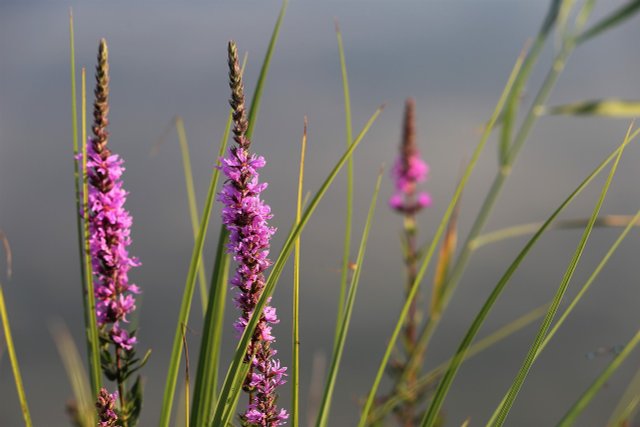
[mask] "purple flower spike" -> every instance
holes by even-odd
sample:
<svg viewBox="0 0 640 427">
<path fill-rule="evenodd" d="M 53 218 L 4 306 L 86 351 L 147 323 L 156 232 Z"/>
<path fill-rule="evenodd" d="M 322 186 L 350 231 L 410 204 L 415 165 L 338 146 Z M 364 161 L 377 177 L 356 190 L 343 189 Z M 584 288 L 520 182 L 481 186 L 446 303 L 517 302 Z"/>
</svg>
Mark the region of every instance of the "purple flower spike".
<svg viewBox="0 0 640 427">
<path fill-rule="evenodd" d="M 241 312 L 241 316 L 233 325 L 240 334 L 247 326 L 265 286 L 264 271 L 273 264 L 268 257 L 271 237 L 276 230 L 268 225 L 268 220 L 272 218 L 271 209 L 259 196 L 268 184 L 259 182 L 259 171 L 266 163 L 264 158 L 249 152 L 251 142 L 246 135 L 248 125 L 246 117 L 242 82 L 235 43 L 229 42 L 230 87 L 232 91 L 231 104 L 233 111 L 235 146 L 231 147 L 226 158 L 221 159 L 221 168 L 227 179 L 217 198 L 224 204 L 222 219 L 229 233 L 228 249 L 237 265 L 236 272 L 230 283 L 238 290 L 234 302 Z M 243 426 L 256 426 L 273 427 L 283 425 L 288 417 L 286 410 L 278 409 L 276 388 L 285 383 L 286 368 L 281 366 L 279 361 L 274 359 L 277 351 L 270 346 L 275 340 L 271 325 L 278 323 L 275 307 L 265 306 L 248 349 L 247 361 L 251 366 L 243 388 L 249 395 L 249 405 L 241 417 Z"/>
<path fill-rule="evenodd" d="M 392 177 L 395 182 L 395 192 L 389 201 L 390 207 L 402 213 L 415 214 L 423 208 L 431 205 L 432 201 L 430 195 L 425 192 L 416 192 L 416 185 L 427 180 L 429 168 L 421 157 L 417 147 L 415 133 L 415 101 L 410 98 L 406 102 L 404 127 L 403 132 L 402 144 L 400 148 L 400 154 L 391 171 Z"/>
<path fill-rule="evenodd" d="M 135 308 L 135 299 L 133 295 L 140 292 L 136 285 L 129 283 L 128 273 L 131 268 L 141 265 L 137 259 L 129 256 L 128 247 L 131 243 L 130 230 L 132 223 L 132 218 L 124 206 L 128 193 L 123 188 L 121 178 L 124 170 L 123 161 L 118 155 L 112 154 L 107 145 L 109 134 L 107 130 L 109 106 L 108 99 L 109 91 L 108 54 L 106 42 L 101 40 L 96 71 L 96 83 L 94 109 L 93 137 L 87 141 L 88 207 L 87 219 L 89 226 L 89 246 L 95 283 L 96 310 L 99 326 L 104 328 L 115 345 L 121 349 L 131 350 L 136 341 L 135 337 L 130 337 L 127 331 L 121 329 L 120 322 L 127 322 L 127 317 Z"/>
<path fill-rule="evenodd" d="M 98 416 L 98 427 L 116 427 L 117 423 L 118 417 L 115 411 L 115 407 L 118 396 L 117 392 L 112 394 L 108 392 L 105 388 L 101 388 L 97 400 L 96 405 Z"/>
</svg>

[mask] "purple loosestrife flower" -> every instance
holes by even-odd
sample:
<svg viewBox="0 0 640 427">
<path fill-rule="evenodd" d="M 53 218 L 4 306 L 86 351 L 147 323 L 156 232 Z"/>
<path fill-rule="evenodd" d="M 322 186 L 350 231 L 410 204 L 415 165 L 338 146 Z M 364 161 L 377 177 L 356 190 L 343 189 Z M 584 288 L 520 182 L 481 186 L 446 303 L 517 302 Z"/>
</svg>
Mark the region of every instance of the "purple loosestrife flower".
<svg viewBox="0 0 640 427">
<path fill-rule="evenodd" d="M 115 411 L 115 407 L 118 396 L 117 392 L 112 394 L 108 392 L 105 388 L 101 388 L 97 400 L 96 405 L 98 416 L 98 422 L 97 427 L 117 427 L 117 423 L 118 417 Z"/>
<path fill-rule="evenodd" d="M 267 223 L 272 217 L 270 208 L 259 196 L 268 185 L 259 181 L 259 171 L 266 163 L 264 158 L 249 152 L 251 142 L 246 135 L 248 125 L 246 117 L 243 87 L 235 42 L 230 42 L 228 47 L 230 84 L 232 95 L 230 102 L 233 112 L 235 146 L 231 147 L 226 158 L 221 159 L 221 168 L 227 179 L 218 198 L 224 205 L 222 219 L 229 233 L 228 251 L 237 263 L 237 269 L 231 283 L 238 291 L 235 297 L 235 303 L 242 315 L 233 325 L 238 332 L 244 332 L 265 286 L 264 272 L 272 264 L 268 257 L 271 237 L 276 230 Z M 283 425 L 288 417 L 286 410 L 277 408 L 277 387 L 285 383 L 284 379 L 286 368 L 281 366 L 279 361 L 274 359 L 277 351 L 271 347 L 275 340 L 271 325 L 278 323 L 275 307 L 265 306 L 248 349 L 247 360 L 251 365 L 243 388 L 249 395 L 249 405 L 241 417 L 243 425 L 271 427 Z"/>
<path fill-rule="evenodd" d="M 107 42 L 101 40 L 96 71 L 96 87 L 95 91 L 93 137 L 87 141 L 87 171 L 89 184 L 88 201 L 88 212 L 90 252 L 95 282 L 96 311 L 99 325 L 108 329 L 108 335 L 116 346 L 125 350 L 131 350 L 136 341 L 126 330 L 121 328 L 120 321 L 127 322 L 127 315 L 135 309 L 135 300 L 133 295 L 140 292 L 136 285 L 129 283 L 128 273 L 131 267 L 140 265 L 137 259 L 129 256 L 127 249 L 131 242 L 130 231 L 132 218 L 124 206 L 128 194 L 122 187 L 123 160 L 117 155 L 112 153 L 107 146 L 108 138 L 107 126 L 109 108 L 108 101 L 109 85 Z"/>
<path fill-rule="evenodd" d="M 413 214 L 421 210 L 422 208 L 430 206 L 432 202 L 430 195 L 425 192 L 416 192 L 416 188 L 417 184 L 423 182 L 427 179 L 429 168 L 421 157 L 417 147 L 415 133 L 415 101 L 410 97 L 406 102 L 402 143 L 400 149 L 400 154 L 395 163 L 391 171 L 392 177 L 395 182 L 395 191 L 389 202 L 390 206 L 397 211 L 405 213 Z"/>
</svg>

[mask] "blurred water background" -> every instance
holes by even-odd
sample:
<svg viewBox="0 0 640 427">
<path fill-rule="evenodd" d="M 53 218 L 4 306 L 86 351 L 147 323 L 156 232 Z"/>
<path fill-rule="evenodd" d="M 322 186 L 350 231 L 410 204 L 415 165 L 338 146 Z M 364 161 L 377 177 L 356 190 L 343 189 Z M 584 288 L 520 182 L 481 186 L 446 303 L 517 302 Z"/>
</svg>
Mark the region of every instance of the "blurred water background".
<svg viewBox="0 0 640 427">
<path fill-rule="evenodd" d="M 4 287 L 35 426 L 68 426 L 63 405 L 72 394 L 50 333 L 53 322 L 65 322 L 79 343 L 82 338 L 82 308 L 76 240 L 72 166 L 67 8 L 74 7 L 77 63 L 88 67 L 91 91 L 98 38 L 106 36 L 111 51 L 111 148 L 126 160 L 125 187 L 131 192 L 127 205 L 134 218 L 132 251 L 144 263 L 131 276 L 144 290 L 139 303 L 140 347 L 154 350 L 144 374 L 147 388 L 142 426 L 157 424 L 168 358 L 193 242 L 176 134 L 167 130 L 175 114 L 183 115 L 190 144 L 198 197 L 202 203 L 227 115 L 226 41 L 232 37 L 249 56 L 245 81 L 251 94 L 279 7 L 278 1 L 216 2 L 123 2 L 0 1 L 0 226 L 11 240 L 14 261 L 12 278 Z M 432 170 L 427 186 L 436 203 L 420 216 L 421 239 L 431 237 L 453 191 L 462 163 L 476 144 L 481 124 L 488 118 L 515 59 L 527 39 L 538 31 L 548 0 L 368 1 L 291 1 L 269 75 L 254 136 L 254 148 L 269 160 L 262 177 L 271 184 L 264 194 L 275 214 L 272 224 L 281 230 L 272 245 L 276 253 L 293 218 L 300 136 L 305 114 L 310 118 L 306 189 L 315 191 L 345 147 L 341 81 L 333 18 L 339 18 L 345 41 L 355 132 L 382 101 L 388 105 L 355 156 L 356 190 L 354 239 L 359 238 L 379 164 L 391 165 L 399 142 L 403 99 L 416 97 L 420 147 Z M 612 357 L 586 357 L 591 351 L 624 343 L 639 328 L 638 231 L 633 231 L 574 314 L 536 364 L 508 420 L 508 426 L 552 426 Z M 486 230 L 544 219 L 622 138 L 628 123 L 617 119 L 541 118 L 519 159 Z M 380 201 L 333 407 L 332 426 L 352 426 L 357 419 L 359 398 L 367 392 L 404 297 L 400 248 L 401 219 Z M 342 175 L 320 206 L 302 239 L 301 335 L 303 411 L 306 405 L 313 357 L 329 354 L 334 329 L 344 217 L 344 179 Z M 551 105 L 599 97 L 640 98 L 640 20 L 636 18 L 577 49 L 551 98 Z M 511 382 L 537 329 L 532 326 L 465 363 L 445 404 L 448 425 L 457 426 L 470 415 L 473 426 L 485 422 Z M 486 334 L 552 297 L 581 231 L 549 232 L 517 273 L 480 335 Z M 426 365 L 434 367 L 453 352 L 481 304 L 525 240 L 517 239 L 477 251 L 435 338 Z M 640 149 L 630 146 L 602 212 L 609 214 L 634 213 L 639 207 Z M 599 394 L 578 425 L 602 427 L 639 362 L 634 355 Z M 485 152 L 462 201 L 461 232 L 467 231 L 497 167 L 494 142 Z M 278 353 L 287 366 L 290 360 L 291 269 L 286 270 L 273 298 L 282 320 L 276 328 Z M 0 351 L 0 426 L 13 427 L 23 424 L 7 357 Z M 568 294 L 574 294 L 620 230 L 596 230 Z M 569 208 L 565 217 L 587 217 L 599 191 L 600 179 Z M 529 102 L 549 65 L 554 43 L 550 43 L 523 101 Z M 193 302 L 190 344 L 195 355 L 202 317 L 198 300 Z M 227 362 L 235 345 L 231 323 L 236 314 L 230 304 L 222 361 Z M 205 256 L 209 273 L 218 222 L 217 207 Z M 595 19 L 625 2 L 609 0 L 597 3 Z M 391 195 L 391 179 L 384 178 L 382 200 Z M 157 155 L 149 154 L 161 138 L 165 140 Z M 288 407 L 289 393 L 284 390 L 280 402 Z"/>
</svg>

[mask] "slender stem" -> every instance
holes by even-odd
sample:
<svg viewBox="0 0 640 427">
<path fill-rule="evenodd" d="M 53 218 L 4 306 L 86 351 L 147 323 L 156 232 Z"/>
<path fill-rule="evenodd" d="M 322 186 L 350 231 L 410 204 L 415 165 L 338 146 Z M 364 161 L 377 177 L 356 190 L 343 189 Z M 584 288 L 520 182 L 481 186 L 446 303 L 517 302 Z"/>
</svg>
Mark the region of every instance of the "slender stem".
<svg viewBox="0 0 640 427">
<path fill-rule="evenodd" d="M 299 330 L 299 296 L 300 274 L 300 238 L 298 237 L 295 242 L 294 251 L 294 262 L 293 267 L 294 271 L 293 286 L 293 326 L 292 337 L 293 341 L 292 345 L 293 351 L 292 374 L 292 388 L 293 386 L 291 411 L 292 419 L 292 427 L 299 427 L 299 355 L 300 351 Z M 296 216 L 296 224 L 299 224 L 302 216 L 302 208 L 304 168 L 307 138 L 307 120 L 305 116 L 304 130 L 301 144 L 300 167 L 297 193 Z"/>
<path fill-rule="evenodd" d="M 24 420 L 26 427 L 32 427 L 32 423 L 21 376 L 18 363 L 17 357 L 15 353 L 15 349 L 8 318 L 4 296 L 2 285 L 0 283 L 0 317 L 2 321 L 4 333 L 8 351 L 17 391 Z"/>
</svg>

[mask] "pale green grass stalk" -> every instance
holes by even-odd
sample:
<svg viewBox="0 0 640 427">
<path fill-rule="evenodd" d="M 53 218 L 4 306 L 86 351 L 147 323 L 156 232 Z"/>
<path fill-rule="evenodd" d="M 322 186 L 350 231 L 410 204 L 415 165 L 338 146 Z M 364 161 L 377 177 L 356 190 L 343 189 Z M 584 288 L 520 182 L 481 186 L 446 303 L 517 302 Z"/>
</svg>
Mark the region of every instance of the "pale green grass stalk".
<svg viewBox="0 0 640 427">
<path fill-rule="evenodd" d="M 67 328 L 62 324 L 58 323 L 54 323 L 52 330 L 54 340 L 62 361 L 72 389 L 78 416 L 77 420 L 82 427 L 95 427 L 96 423 L 96 418 L 95 403 L 92 399 L 92 393 L 88 377 L 83 365 L 79 352 Z"/>
<path fill-rule="evenodd" d="M 408 294 L 378 369 L 375 379 L 363 408 L 358 426 L 363 427 L 365 426 L 385 369 L 409 310 L 411 304 L 423 279 L 436 248 L 438 242 L 442 236 L 474 168 L 487 142 L 495 123 L 503 108 L 506 98 L 523 63 L 524 57 L 522 54 L 517 60 L 489 121 L 466 169 L 444 214 L 431 243 L 424 256 L 422 264 Z"/>
<path fill-rule="evenodd" d="M 370 205 L 362 237 L 356 262 L 355 270 L 350 285 L 344 315 L 339 329 L 338 340 L 334 348 L 330 367 L 320 408 L 316 423 L 316 427 L 324 427 L 328 426 L 331 402 L 346 340 L 354 305 L 366 249 L 370 229 L 374 214 L 383 171 L 382 167 L 378 176 Z"/>
<path fill-rule="evenodd" d="M 626 238 L 633 226 L 640 218 L 640 211 L 638 211 L 619 236 L 614 243 L 609 249 L 596 268 L 576 295 L 546 336 L 542 344 L 535 354 L 534 362 L 544 350 L 559 329 L 564 323 L 570 314 L 589 289 L 611 257 L 625 238 Z M 496 409 L 490 420 L 487 424 L 488 426 L 492 425 L 496 418 L 501 407 L 506 399 L 506 394 L 499 405 Z"/>
<path fill-rule="evenodd" d="M 91 276 L 91 270 L 87 268 L 86 258 L 90 255 L 84 253 L 85 241 L 88 237 L 83 231 L 82 219 L 80 215 L 83 204 L 80 194 L 80 187 L 85 188 L 86 174 L 86 138 L 82 141 L 83 147 L 83 173 L 81 177 L 76 158 L 79 152 L 77 114 L 77 103 L 75 51 L 73 16 L 70 11 L 69 20 L 71 93 L 72 127 L 74 174 L 74 178 L 76 201 L 76 223 L 79 255 L 81 270 L 82 295 L 88 358 L 91 384 L 94 397 L 98 394 L 101 382 L 101 366 L 100 361 L 98 335 L 94 296 L 93 283 Z M 83 96 L 82 104 L 86 106 L 85 101 Z"/>
<path fill-rule="evenodd" d="M 226 425 L 229 421 L 231 416 L 229 408 L 235 406 L 244 376 L 248 370 L 249 364 L 243 363 L 249 343 L 260 317 L 257 313 L 262 313 L 267 300 L 271 296 L 293 247 L 295 241 L 305 227 L 314 211 L 338 173 L 355 150 L 381 112 L 382 108 L 380 106 L 367 122 L 362 130 L 334 167 L 305 210 L 299 223 L 292 228 L 273 266 L 262 293 L 255 307 L 254 312 L 249 321 L 239 342 L 232 362 L 227 372 L 221 393 L 215 411 L 212 426 Z"/>
<path fill-rule="evenodd" d="M 430 406 L 423 419 L 421 426 L 433 426 L 442 405 L 455 376 L 461 364 L 465 354 L 487 316 L 508 282 L 530 250 L 549 226 L 564 209 L 604 168 L 625 146 L 625 142 L 597 167 L 552 214 L 538 231 L 528 242 L 509 267 L 492 292 L 471 325 L 451 362 L 447 371 L 439 384 Z"/>
<path fill-rule="evenodd" d="M 560 115 L 594 115 L 617 118 L 634 118 L 640 116 L 640 102 L 635 100 L 604 99 L 592 100 L 551 107 L 542 111 L 541 114 Z"/>
<path fill-rule="evenodd" d="M 16 388 L 23 416 L 26 427 L 32 427 L 32 423 L 22 379 L 16 354 L 7 312 L 2 282 L 0 284 L 0 319 L 2 322 L 3 330 L 11 367 L 13 374 Z M 11 251 L 8 240 L 2 230 L 0 230 L 0 240 L 5 250 L 6 265 L 7 271 L 7 276 L 10 277 L 12 268 L 11 255 Z"/>
<path fill-rule="evenodd" d="M 625 422 L 631 422 L 634 414 L 637 410 L 638 405 L 640 402 L 640 369 L 638 369 L 633 377 L 630 381 L 626 389 L 611 416 L 606 426 L 615 427 L 623 427 Z"/>
<path fill-rule="evenodd" d="M 640 0 L 632 0 L 625 4 L 581 34 L 576 40 L 577 43 L 582 43 L 598 35 L 603 32 L 615 27 L 631 17 L 640 10 Z"/>
<path fill-rule="evenodd" d="M 548 303 L 525 314 L 502 327 L 470 346 L 468 351 L 465 355 L 463 362 L 480 353 L 488 349 L 529 325 L 534 321 L 542 317 L 548 308 Z M 380 420 L 409 397 L 414 395 L 432 384 L 445 373 L 452 359 L 451 357 L 418 379 L 412 388 L 400 389 L 372 412 L 369 423 Z"/>
<path fill-rule="evenodd" d="M 347 290 L 347 284 L 350 266 L 353 207 L 354 175 L 353 166 L 353 158 L 349 158 L 347 165 L 346 201 L 345 226 L 343 245 L 343 255 L 341 269 L 340 285 L 337 315 L 334 337 L 334 346 L 337 345 L 338 336 L 344 310 Z M 342 34 L 336 19 L 335 26 L 340 62 L 344 102 L 345 124 L 346 148 L 350 146 L 353 140 L 352 129 L 351 109 L 350 94 Z"/>
<path fill-rule="evenodd" d="M 292 360 L 291 376 L 292 394 L 291 411 L 290 409 L 291 423 L 293 427 L 299 427 L 299 356 L 300 352 L 299 329 L 299 298 L 300 276 L 300 238 L 298 237 L 295 242 L 294 253 L 293 276 L 293 297 Z M 301 143 L 301 149 L 297 195 L 296 210 L 296 224 L 300 223 L 302 212 L 303 192 L 304 170 L 307 139 L 307 119 L 305 116 L 303 135 Z"/>
<path fill-rule="evenodd" d="M 475 251 L 485 246 L 506 240 L 533 234 L 542 226 L 543 222 L 532 222 L 503 228 L 483 234 L 470 243 L 471 249 Z M 640 226 L 640 221 L 632 219 L 635 217 L 629 215 L 604 215 L 597 218 L 593 228 L 621 228 L 629 225 L 637 227 Z M 556 223 L 551 225 L 549 229 L 562 230 L 567 230 L 579 228 L 584 228 L 588 222 L 588 218 L 578 218 L 576 219 L 558 220 Z"/>
<path fill-rule="evenodd" d="M 226 305 L 227 289 L 230 261 L 230 257 L 226 250 L 227 232 L 225 226 L 221 223 L 218 235 L 213 271 L 210 283 L 210 298 L 205 312 L 204 327 L 200 345 L 194 388 L 191 417 L 191 425 L 203 425 L 210 419 L 214 403 L 217 399 L 220 355 L 224 323 L 224 314 Z M 232 112 L 230 108 L 223 134 L 219 143 L 217 159 L 222 158 L 225 154 L 232 124 Z M 243 73 L 246 66 L 247 58 L 245 54 L 241 71 Z M 217 160 L 217 166 L 221 163 Z"/>
<path fill-rule="evenodd" d="M 198 215 L 198 211 L 190 157 L 188 141 L 182 117 L 178 116 L 174 119 L 179 142 L 183 166 L 190 218 L 194 237 L 194 241 L 197 237 L 200 221 Z M 207 306 L 208 294 L 206 287 L 206 274 L 203 260 L 201 259 L 199 263 L 198 272 L 198 280 L 201 297 L 201 302 L 203 314 L 205 314 Z"/>
<path fill-rule="evenodd" d="M 614 359 L 570 409 L 559 423 L 557 427 L 568 427 L 574 424 L 576 420 L 581 413 L 588 405 L 598 392 L 606 383 L 610 377 L 628 357 L 640 341 L 640 329 L 624 348 L 621 353 L 617 355 Z"/>
<path fill-rule="evenodd" d="M 546 315 L 542 323 L 531 347 L 512 385 L 509 390 L 506 398 L 499 411 L 494 424 L 495 427 L 501 427 L 504 423 L 509 412 L 535 360 L 537 351 L 541 346 L 571 280 L 583 253 L 599 212 L 609 189 L 624 149 L 628 142 L 631 131 L 631 127 L 629 127 L 625 141 L 620 149 L 612 166 L 600 196 L 591 216 L 589 223 L 585 229 L 571 261 L 568 267 Z"/>
</svg>

